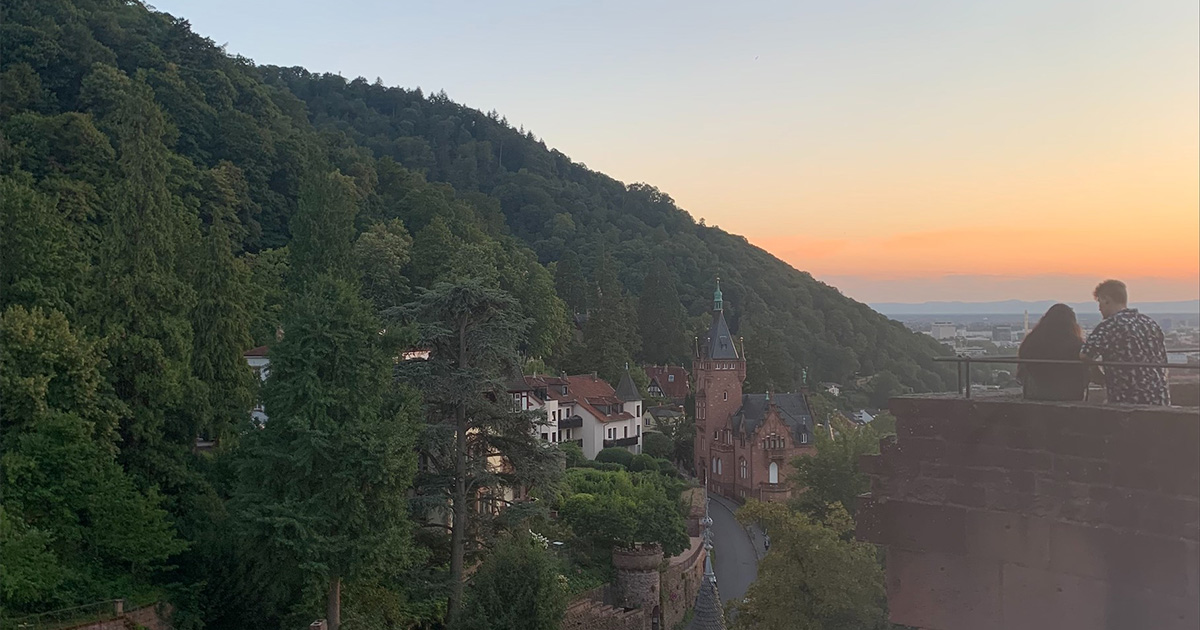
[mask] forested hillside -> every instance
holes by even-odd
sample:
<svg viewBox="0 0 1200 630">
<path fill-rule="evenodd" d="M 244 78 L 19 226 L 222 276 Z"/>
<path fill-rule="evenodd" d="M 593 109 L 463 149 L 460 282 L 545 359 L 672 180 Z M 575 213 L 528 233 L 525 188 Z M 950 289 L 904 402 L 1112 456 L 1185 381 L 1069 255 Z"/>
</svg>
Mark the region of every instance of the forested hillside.
<svg viewBox="0 0 1200 630">
<path fill-rule="evenodd" d="M 310 548 L 292 546 L 271 528 L 294 498 L 289 482 L 324 469 L 296 455 L 335 452 L 404 491 L 435 476 L 413 476 L 412 461 L 383 456 L 367 447 L 412 452 L 397 429 L 429 416 L 430 393 L 403 379 L 382 385 L 395 344 L 418 341 L 414 304 L 437 304 L 435 288 L 458 281 L 495 292 L 478 299 L 513 312 L 512 351 L 542 369 L 598 372 L 611 378 L 628 362 L 686 361 L 695 335 L 706 328 L 714 282 L 719 273 L 731 327 L 745 339 L 752 389 L 797 387 L 806 369 L 809 382 L 876 374 L 885 391 L 942 389 L 947 372 L 929 360 L 943 349 L 733 235 L 697 223 L 653 186 L 623 184 L 583 167 L 502 121 L 435 95 L 285 68 L 259 67 L 191 31 L 187 22 L 127 0 L 4 0 L 0 6 L 0 378 L 3 394 L 2 614 L 37 611 L 133 593 L 153 599 L 167 592 L 182 612 L 176 627 L 266 627 L 309 623 L 315 571 L 346 576 L 351 603 L 369 601 L 406 619 L 439 619 L 441 592 L 412 585 L 445 583 L 441 550 L 403 553 L 352 545 L 313 518 L 288 513 Z M 336 486 L 313 480 L 314 494 L 345 500 L 372 515 L 398 509 L 384 485 Z M 262 394 L 241 353 L 264 343 L 283 365 Z M 259 396 L 287 417 L 264 431 L 250 430 L 246 411 Z M 295 561 L 282 564 L 261 555 L 278 542 Z M 197 436 L 219 442 L 215 455 L 192 452 Z M 409 530 L 397 525 L 387 544 L 402 550 Z M 351 405 L 338 398 L 358 387 L 374 392 Z M 358 433 L 331 441 L 321 432 L 340 425 Z M 348 545 L 356 564 L 341 568 L 337 545 Z M 421 580 L 397 573 L 399 567 L 428 573 Z"/>
</svg>

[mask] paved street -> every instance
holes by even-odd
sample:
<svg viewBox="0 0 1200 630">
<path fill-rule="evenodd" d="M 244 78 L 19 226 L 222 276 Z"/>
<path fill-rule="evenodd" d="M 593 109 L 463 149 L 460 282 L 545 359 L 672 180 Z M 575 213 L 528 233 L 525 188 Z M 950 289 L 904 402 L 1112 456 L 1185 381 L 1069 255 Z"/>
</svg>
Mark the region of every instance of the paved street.
<svg viewBox="0 0 1200 630">
<path fill-rule="evenodd" d="M 737 521 L 733 515 L 737 504 L 710 493 L 710 515 L 713 520 L 713 542 L 715 554 L 714 570 L 717 577 L 717 586 L 722 599 L 726 601 L 742 599 L 751 583 L 756 578 L 758 557 L 754 546 L 746 531 Z"/>
</svg>

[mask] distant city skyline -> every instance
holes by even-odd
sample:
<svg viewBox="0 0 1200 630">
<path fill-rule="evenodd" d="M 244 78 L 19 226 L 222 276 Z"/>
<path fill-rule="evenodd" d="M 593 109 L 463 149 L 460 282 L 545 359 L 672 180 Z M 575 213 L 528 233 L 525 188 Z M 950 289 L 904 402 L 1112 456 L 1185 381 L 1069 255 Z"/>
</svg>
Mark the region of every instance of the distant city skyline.
<svg viewBox="0 0 1200 630">
<path fill-rule="evenodd" d="M 1200 297 L 1200 11 L 1195 0 L 1145 3 L 1099 1 L 994 3 L 951 1 L 829 3 L 812 1 L 756 4 L 701 2 L 671 5 L 626 2 L 398 3 L 370 0 L 342 4 L 253 0 L 159 0 L 154 6 L 190 21 L 196 31 L 259 63 L 295 66 L 433 92 L 444 89 L 452 99 L 483 111 L 494 110 L 576 160 L 623 181 L 655 184 L 698 219 L 738 234 L 859 301 L 1088 299 L 1095 282 L 1111 276 L 1125 280 L 1137 301 L 1185 300 Z"/>
</svg>

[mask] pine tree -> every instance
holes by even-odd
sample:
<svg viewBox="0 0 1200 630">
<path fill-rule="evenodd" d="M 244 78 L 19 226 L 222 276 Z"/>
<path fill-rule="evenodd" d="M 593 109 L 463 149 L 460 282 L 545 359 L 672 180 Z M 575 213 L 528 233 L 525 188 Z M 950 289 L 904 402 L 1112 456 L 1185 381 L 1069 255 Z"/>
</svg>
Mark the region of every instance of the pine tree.
<svg viewBox="0 0 1200 630">
<path fill-rule="evenodd" d="M 246 418 L 247 410 L 251 408 L 256 384 L 253 375 L 241 354 L 253 344 L 249 329 L 251 318 L 249 307 L 252 302 L 250 273 L 244 262 L 233 255 L 234 234 L 240 227 L 234 208 L 235 188 L 241 176 L 231 164 L 224 163 L 206 175 L 206 182 L 213 198 L 206 205 L 210 224 L 192 263 L 193 284 L 198 300 L 192 312 L 193 345 L 192 364 L 193 372 L 204 386 L 205 399 L 193 398 L 193 405 L 207 404 L 198 430 L 214 438 L 230 438 L 237 424 Z"/>
<path fill-rule="evenodd" d="M 298 569 L 326 586 L 326 615 L 332 630 L 340 625 L 342 583 L 369 574 L 377 568 L 405 563 L 409 538 L 407 490 L 415 470 L 413 408 L 410 400 L 393 386 L 389 370 L 394 349 L 386 349 L 378 319 L 350 275 L 350 232 L 339 225 L 353 220 L 352 184 L 344 176 L 328 174 L 313 176 L 304 187 L 298 217 L 311 231 L 293 244 L 293 282 L 283 324 L 284 338 L 271 348 L 272 372 L 262 392 L 269 418 L 265 428 L 246 440 L 237 502 L 256 539 L 279 561 Z"/>
<path fill-rule="evenodd" d="M 565 302 L 570 313 L 580 313 L 587 311 L 588 301 L 588 286 L 582 270 L 578 256 L 574 251 L 568 250 L 557 263 L 555 270 L 555 288 L 557 293 Z"/>
<path fill-rule="evenodd" d="M 112 341 L 107 354 L 112 366 L 107 372 L 117 394 L 131 409 L 122 422 L 122 460 L 144 486 L 158 485 L 174 493 L 188 477 L 183 464 L 198 432 L 198 420 L 190 405 L 200 386 L 191 369 L 193 341 L 189 314 L 195 304 L 195 294 L 182 273 L 180 259 L 185 243 L 197 241 L 196 221 L 168 185 L 170 154 L 164 142 L 168 126 L 144 81 L 133 81 L 111 66 L 97 65 L 84 81 L 80 98 L 98 113 L 100 126 L 114 141 L 120 178 L 104 195 L 106 209 L 100 218 L 100 239 L 91 280 L 87 323 Z"/>
<path fill-rule="evenodd" d="M 686 313 L 679 299 L 674 280 L 664 264 L 654 264 L 646 275 L 641 294 L 638 299 L 638 325 L 642 343 L 642 359 L 655 365 L 673 362 L 680 364 L 688 358 L 688 343 L 685 331 Z"/>
<path fill-rule="evenodd" d="M 534 437 L 535 417 L 513 409 L 506 394 L 508 379 L 519 376 L 517 349 L 528 326 L 519 315 L 519 307 L 510 295 L 484 285 L 479 279 L 469 278 L 453 283 L 439 283 L 403 311 L 406 318 L 419 324 L 421 344 L 432 352 L 428 361 L 401 364 L 402 373 L 419 385 L 424 396 L 428 422 L 421 449 L 428 466 L 418 486 L 419 504 L 430 511 L 442 508 L 448 498 L 452 512 L 451 525 L 450 589 L 447 622 L 454 628 L 462 609 L 464 567 L 470 541 L 476 540 L 484 513 L 475 502 L 481 498 L 492 506 L 503 501 L 498 491 L 501 486 L 515 489 L 552 484 L 560 467 L 558 455 Z"/>
</svg>

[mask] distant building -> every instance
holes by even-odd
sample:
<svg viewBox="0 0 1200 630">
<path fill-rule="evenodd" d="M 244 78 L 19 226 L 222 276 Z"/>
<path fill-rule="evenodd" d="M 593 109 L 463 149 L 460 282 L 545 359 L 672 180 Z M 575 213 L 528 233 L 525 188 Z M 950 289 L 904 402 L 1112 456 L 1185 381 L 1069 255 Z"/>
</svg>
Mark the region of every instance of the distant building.
<svg viewBox="0 0 1200 630">
<path fill-rule="evenodd" d="M 879 410 L 873 410 L 861 409 L 851 413 L 851 419 L 860 425 L 864 425 L 872 421 L 879 412 Z"/>
<path fill-rule="evenodd" d="M 699 345 L 692 372 L 696 381 L 696 427 L 694 465 L 698 476 L 709 490 L 731 498 L 781 501 L 790 498 L 791 488 L 787 482 L 791 469 L 791 462 L 795 457 L 813 453 L 813 419 L 805 393 L 743 394 L 743 384 L 746 377 L 746 360 L 738 351 L 723 313 L 722 295 L 718 284 L 714 297 L 713 322 L 709 332 Z"/>
<path fill-rule="evenodd" d="M 836 383 L 826 382 L 822 382 L 818 384 L 822 390 L 836 397 L 840 396 L 841 387 L 842 386 Z"/>
<path fill-rule="evenodd" d="M 997 325 L 992 328 L 992 340 L 996 342 L 1009 342 L 1013 341 L 1013 330 L 1011 325 Z"/>
<path fill-rule="evenodd" d="M 268 348 L 264 345 L 255 348 L 244 353 L 244 359 L 254 372 L 260 383 L 266 381 L 270 372 L 270 361 L 268 355 Z M 268 419 L 261 399 L 256 397 L 255 404 L 251 411 L 251 418 L 255 425 L 263 426 Z"/>
<path fill-rule="evenodd" d="M 646 389 L 650 397 L 670 400 L 673 404 L 682 406 L 690 392 L 689 373 L 683 366 L 670 366 L 647 365 L 642 367 L 650 381 Z"/>
<path fill-rule="evenodd" d="M 552 443 L 574 442 L 581 447 L 586 457 L 593 459 L 605 447 L 623 447 L 635 453 L 641 453 L 642 417 L 642 403 L 641 396 L 627 371 L 615 390 L 610 384 L 593 374 L 554 377 L 541 375 L 527 376 L 508 387 L 513 401 L 521 410 L 544 412 L 544 420 L 535 431 L 541 440 Z"/>
<path fill-rule="evenodd" d="M 933 322 L 931 329 L 931 335 L 938 340 L 953 340 L 957 335 L 957 326 L 952 322 Z"/>
</svg>

